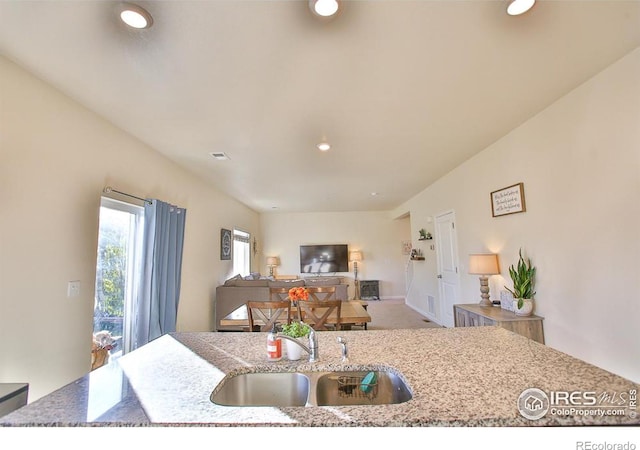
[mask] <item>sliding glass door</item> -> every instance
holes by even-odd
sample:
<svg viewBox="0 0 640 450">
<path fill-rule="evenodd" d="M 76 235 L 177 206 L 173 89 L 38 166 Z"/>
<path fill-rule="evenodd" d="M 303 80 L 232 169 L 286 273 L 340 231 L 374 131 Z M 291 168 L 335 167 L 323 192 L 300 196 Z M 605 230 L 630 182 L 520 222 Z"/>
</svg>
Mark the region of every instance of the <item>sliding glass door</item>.
<svg viewBox="0 0 640 450">
<path fill-rule="evenodd" d="M 94 318 L 94 334 L 103 331 L 108 331 L 116 340 L 116 347 L 109 352 L 116 357 L 131 350 L 132 309 L 134 294 L 139 283 L 140 261 L 144 217 L 143 208 L 138 206 L 103 197 L 101 201 L 96 276 Z"/>
</svg>

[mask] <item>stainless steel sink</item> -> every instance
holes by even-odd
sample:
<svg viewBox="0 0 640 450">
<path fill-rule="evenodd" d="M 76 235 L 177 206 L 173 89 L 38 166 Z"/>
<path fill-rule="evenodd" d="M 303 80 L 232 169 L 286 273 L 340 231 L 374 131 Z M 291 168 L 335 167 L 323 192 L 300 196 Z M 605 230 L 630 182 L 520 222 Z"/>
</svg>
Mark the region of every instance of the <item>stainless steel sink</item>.
<svg viewBox="0 0 640 450">
<path fill-rule="evenodd" d="M 391 371 L 375 370 L 376 378 L 374 383 L 364 385 L 363 381 L 369 372 L 365 371 L 298 372 L 260 372 L 235 375 L 226 378 L 215 388 L 210 397 L 213 403 L 224 406 L 261 406 L 284 407 L 316 406 L 379 405 L 404 403 L 412 398 L 411 392 L 400 376 Z"/>
<path fill-rule="evenodd" d="M 350 371 L 348 372 L 332 372 L 319 377 L 316 384 L 316 405 L 321 406 L 369 405 L 396 404 L 406 402 L 412 398 L 412 394 L 402 379 L 394 373 L 383 371 L 376 371 L 376 380 L 371 383 L 366 383 L 365 378 L 369 372 L 360 372 Z"/>
<path fill-rule="evenodd" d="M 259 373 L 247 373 L 234 376 L 224 381 L 219 390 L 215 389 L 210 398 L 213 403 L 226 406 L 305 406 L 310 393 L 310 382 L 308 377 L 301 373 L 283 373 L 261 372 Z"/>
</svg>

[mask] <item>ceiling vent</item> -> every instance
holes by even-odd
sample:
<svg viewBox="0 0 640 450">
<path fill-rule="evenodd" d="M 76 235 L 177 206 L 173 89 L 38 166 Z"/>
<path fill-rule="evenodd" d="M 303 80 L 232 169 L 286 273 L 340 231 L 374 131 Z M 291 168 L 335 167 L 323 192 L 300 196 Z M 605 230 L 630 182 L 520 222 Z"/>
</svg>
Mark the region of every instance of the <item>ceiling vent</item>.
<svg viewBox="0 0 640 450">
<path fill-rule="evenodd" d="M 214 159 L 219 160 L 228 160 L 230 159 L 225 152 L 211 152 L 210 154 Z"/>
</svg>

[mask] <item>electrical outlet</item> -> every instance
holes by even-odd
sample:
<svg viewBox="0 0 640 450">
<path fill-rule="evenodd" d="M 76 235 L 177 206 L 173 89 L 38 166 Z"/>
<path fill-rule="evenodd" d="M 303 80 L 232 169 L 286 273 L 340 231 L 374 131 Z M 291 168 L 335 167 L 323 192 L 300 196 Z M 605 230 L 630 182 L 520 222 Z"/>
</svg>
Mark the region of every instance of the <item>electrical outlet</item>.
<svg viewBox="0 0 640 450">
<path fill-rule="evenodd" d="M 76 297 L 80 296 L 80 281 L 70 281 L 68 284 L 68 291 L 67 293 L 69 298 Z"/>
</svg>

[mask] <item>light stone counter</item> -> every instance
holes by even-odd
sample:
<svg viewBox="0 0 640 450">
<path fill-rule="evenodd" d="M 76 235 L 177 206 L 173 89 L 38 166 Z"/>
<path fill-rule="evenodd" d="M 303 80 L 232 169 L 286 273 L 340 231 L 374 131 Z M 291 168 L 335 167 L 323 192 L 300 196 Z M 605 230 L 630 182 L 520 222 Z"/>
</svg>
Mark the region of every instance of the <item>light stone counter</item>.
<svg viewBox="0 0 640 450">
<path fill-rule="evenodd" d="M 494 426 L 623 425 L 640 424 L 631 400 L 638 388 L 638 384 L 498 327 L 325 332 L 319 332 L 320 360 L 312 364 L 305 360 L 266 362 L 266 333 L 174 333 L 160 338 L 67 386 L 0 419 L 0 425 L 142 426 L 155 425 L 206 426 L 229 425 L 308 426 Z M 410 401 L 394 405 L 321 407 L 226 407 L 213 404 L 209 396 L 226 375 L 257 371 L 377 370 L 383 368 L 400 373 L 414 396 Z M 521 393 L 527 388 L 538 388 L 548 394 L 552 391 L 593 392 L 600 398 L 606 393 L 610 400 L 594 409 L 610 411 L 615 406 L 623 415 L 586 415 L 567 409 L 566 414 L 552 414 L 550 410 L 542 419 L 530 420 L 520 416 L 517 400 Z M 343 365 L 337 336 L 346 337 L 349 349 L 349 362 Z"/>
</svg>

